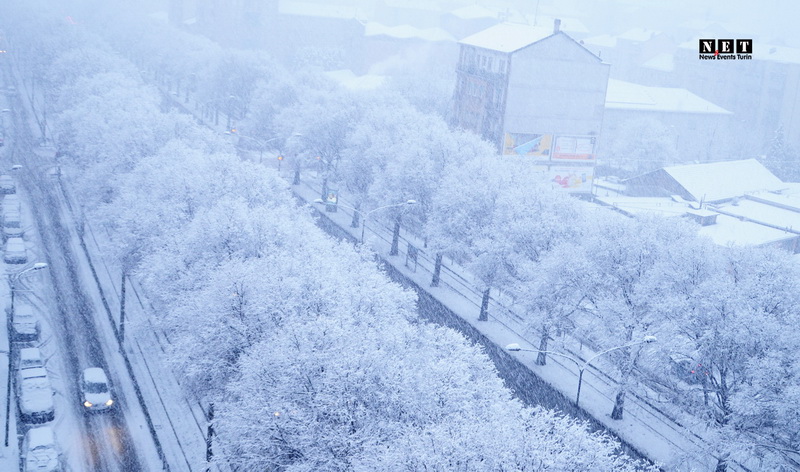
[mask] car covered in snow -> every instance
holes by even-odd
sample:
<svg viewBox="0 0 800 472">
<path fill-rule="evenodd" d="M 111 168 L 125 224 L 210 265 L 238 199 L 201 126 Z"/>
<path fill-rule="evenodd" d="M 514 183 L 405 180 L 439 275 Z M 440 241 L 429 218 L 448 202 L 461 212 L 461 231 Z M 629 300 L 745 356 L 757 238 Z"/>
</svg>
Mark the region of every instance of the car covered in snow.
<svg viewBox="0 0 800 472">
<path fill-rule="evenodd" d="M 54 419 L 54 403 L 53 399 L 54 393 L 45 369 L 41 366 L 19 370 L 18 393 L 18 404 L 22 421 L 26 423 L 33 424 L 45 423 Z"/>
<path fill-rule="evenodd" d="M 38 341 L 40 332 L 40 324 L 32 306 L 21 302 L 15 304 L 13 316 L 11 323 L 10 335 L 13 342 L 33 342 Z"/>
<path fill-rule="evenodd" d="M 80 388 L 82 397 L 81 399 L 85 412 L 105 411 L 110 409 L 114 406 L 114 401 L 108 379 L 103 369 L 98 367 L 92 367 L 84 370 L 82 375 Z"/>
<path fill-rule="evenodd" d="M 44 367 L 43 359 L 39 348 L 33 347 L 19 349 L 18 369 L 22 369 L 36 367 Z"/>
<path fill-rule="evenodd" d="M 41 426 L 39 427 L 31 428 L 26 434 L 23 444 L 22 455 L 24 459 L 24 472 L 58 472 L 63 470 L 59 455 L 59 451 L 55 441 L 55 436 L 51 426 Z"/>
<path fill-rule="evenodd" d="M 11 237 L 6 241 L 4 253 L 4 261 L 8 264 L 22 264 L 27 263 L 28 258 L 24 240 L 18 237 Z"/>
<path fill-rule="evenodd" d="M 2 209 L 3 213 L 10 212 L 14 212 L 19 213 L 21 210 L 21 202 L 17 194 L 11 194 L 9 195 L 5 195 L 2 199 Z"/>
<path fill-rule="evenodd" d="M 3 207 L 3 214 L 2 212 L 3 220 L 2 222 L 3 226 L 3 234 L 4 240 L 14 237 L 20 237 L 24 234 L 24 230 L 22 226 L 22 219 L 20 209 L 9 208 Z"/>
<path fill-rule="evenodd" d="M 14 179 L 9 175 L 3 174 L 5 175 L 0 175 L 0 194 L 16 194 L 16 184 Z"/>
</svg>

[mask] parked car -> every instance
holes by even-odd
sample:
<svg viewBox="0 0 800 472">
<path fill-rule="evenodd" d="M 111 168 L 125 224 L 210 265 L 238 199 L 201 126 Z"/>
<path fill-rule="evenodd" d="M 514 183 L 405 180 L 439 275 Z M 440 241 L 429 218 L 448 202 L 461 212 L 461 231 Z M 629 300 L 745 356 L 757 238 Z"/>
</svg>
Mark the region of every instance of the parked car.
<svg viewBox="0 0 800 472">
<path fill-rule="evenodd" d="M 40 332 L 40 324 L 38 318 L 35 314 L 33 307 L 24 303 L 19 302 L 15 304 L 14 313 L 12 319 L 10 332 L 12 341 L 17 342 L 34 342 L 38 341 Z"/>
<path fill-rule="evenodd" d="M 85 408 L 85 412 L 103 411 L 108 410 L 114 405 L 114 402 L 107 376 L 102 368 L 94 367 L 83 370 L 81 381 L 81 385 L 82 403 Z"/>
<path fill-rule="evenodd" d="M 11 237 L 6 241 L 4 255 L 4 261 L 8 264 L 23 264 L 28 262 L 27 253 L 24 240 L 18 237 Z"/>
<path fill-rule="evenodd" d="M 16 194 L 16 184 L 13 178 L 10 175 L 4 174 L 0 176 L 0 194 Z"/>
<path fill-rule="evenodd" d="M 21 210 L 21 205 L 19 197 L 17 194 L 11 194 L 5 195 L 2 199 L 2 209 L 3 213 L 10 212 L 14 212 L 19 213 Z"/>
<path fill-rule="evenodd" d="M 19 350 L 19 354 L 18 369 L 23 369 L 37 367 L 44 367 L 44 363 L 39 348 L 33 347 L 29 347 L 27 348 L 23 348 Z"/>
<path fill-rule="evenodd" d="M 12 209 L 6 210 L 4 206 L 3 211 L 3 236 L 5 240 L 12 237 L 21 237 L 24 232 L 22 225 L 21 213 L 17 208 L 16 210 Z"/>
<path fill-rule="evenodd" d="M 59 451 L 55 441 L 55 436 L 51 426 L 41 426 L 39 427 L 31 428 L 26 434 L 23 444 L 22 454 L 24 458 L 25 472 L 58 472 L 63 470 L 59 455 Z"/>
<path fill-rule="evenodd" d="M 20 416 L 23 422 L 31 424 L 45 423 L 54 419 L 54 402 L 53 400 L 54 392 L 49 381 L 46 371 L 43 367 L 35 367 L 19 370 L 19 388 L 18 403 L 20 412 Z"/>
</svg>

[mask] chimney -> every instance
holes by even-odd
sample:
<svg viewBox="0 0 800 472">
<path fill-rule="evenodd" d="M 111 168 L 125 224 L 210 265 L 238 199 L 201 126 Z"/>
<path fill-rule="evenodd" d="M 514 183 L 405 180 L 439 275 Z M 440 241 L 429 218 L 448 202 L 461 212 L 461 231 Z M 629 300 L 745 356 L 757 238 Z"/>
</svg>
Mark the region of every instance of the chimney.
<svg viewBox="0 0 800 472">
<path fill-rule="evenodd" d="M 555 19 L 554 22 L 554 28 L 553 33 L 555 34 L 559 32 L 560 30 L 561 20 L 559 19 Z"/>
</svg>

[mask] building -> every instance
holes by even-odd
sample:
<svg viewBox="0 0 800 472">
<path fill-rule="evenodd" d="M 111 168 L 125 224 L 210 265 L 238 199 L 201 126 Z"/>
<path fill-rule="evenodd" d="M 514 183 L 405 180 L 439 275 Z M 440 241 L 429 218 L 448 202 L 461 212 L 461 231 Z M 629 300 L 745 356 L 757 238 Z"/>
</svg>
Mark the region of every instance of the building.
<svg viewBox="0 0 800 472">
<path fill-rule="evenodd" d="M 595 148 L 602 126 L 609 66 L 561 30 L 559 20 L 555 20 L 553 29 L 548 29 L 513 23 L 501 23 L 461 40 L 454 100 L 454 125 L 475 132 L 496 145 L 499 152 L 524 156 L 544 166 L 554 181 L 572 190 L 589 191 L 594 166 Z"/>
<path fill-rule="evenodd" d="M 705 146 L 718 130 L 727 129 L 734 117 L 731 112 L 706 100 L 683 88 L 647 86 L 609 78 L 606 99 L 603 129 L 597 152 L 600 163 L 612 169 L 641 173 L 668 165 L 717 161 L 728 159 L 736 153 L 732 142 L 724 140 L 715 141 L 714 146 Z"/>
</svg>

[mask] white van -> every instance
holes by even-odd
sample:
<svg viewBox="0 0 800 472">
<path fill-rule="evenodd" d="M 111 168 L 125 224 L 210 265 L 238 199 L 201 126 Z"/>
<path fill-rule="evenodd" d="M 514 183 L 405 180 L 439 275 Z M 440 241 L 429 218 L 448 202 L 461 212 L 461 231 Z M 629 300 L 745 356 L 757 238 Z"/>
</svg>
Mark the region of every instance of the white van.
<svg viewBox="0 0 800 472">
<path fill-rule="evenodd" d="M 4 261 L 8 264 L 24 264 L 28 262 L 27 253 L 24 240 L 18 237 L 10 237 L 6 242 L 4 254 Z"/>
</svg>

